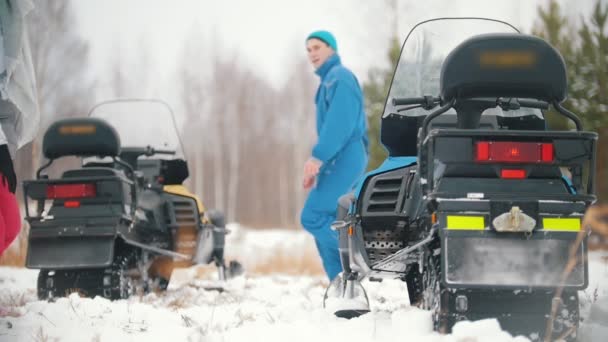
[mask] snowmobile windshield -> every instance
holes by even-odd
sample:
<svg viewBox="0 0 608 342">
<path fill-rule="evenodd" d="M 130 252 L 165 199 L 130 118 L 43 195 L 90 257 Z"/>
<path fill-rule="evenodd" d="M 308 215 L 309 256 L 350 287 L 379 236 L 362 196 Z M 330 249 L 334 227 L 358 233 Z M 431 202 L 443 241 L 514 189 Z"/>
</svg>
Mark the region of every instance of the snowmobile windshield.
<svg viewBox="0 0 608 342">
<path fill-rule="evenodd" d="M 422 22 L 415 26 L 408 35 L 402 48 L 400 58 L 393 78 L 383 116 L 394 114 L 409 116 L 421 116 L 429 114 L 433 109 L 425 109 L 420 106 L 391 106 L 392 99 L 415 98 L 426 96 L 438 97 L 440 93 L 440 79 L 441 69 L 445 59 L 452 50 L 464 41 L 474 36 L 492 33 L 519 33 L 517 29 L 505 22 L 482 18 L 440 18 Z M 515 116 L 534 115 L 542 117 L 540 109 L 521 107 L 520 109 L 504 111 L 499 107 L 486 109 L 485 113 L 501 116 Z M 445 114 L 455 114 L 454 108 Z"/>
<path fill-rule="evenodd" d="M 99 104 L 92 109 L 88 116 L 103 119 L 115 128 L 119 135 L 121 143 L 121 148 L 141 148 L 150 147 L 158 151 L 173 151 L 175 155 L 163 154 L 155 154 L 151 158 L 160 159 L 184 158 L 184 149 L 178 132 L 174 115 L 171 109 L 165 102 L 158 100 L 114 100 Z"/>
</svg>

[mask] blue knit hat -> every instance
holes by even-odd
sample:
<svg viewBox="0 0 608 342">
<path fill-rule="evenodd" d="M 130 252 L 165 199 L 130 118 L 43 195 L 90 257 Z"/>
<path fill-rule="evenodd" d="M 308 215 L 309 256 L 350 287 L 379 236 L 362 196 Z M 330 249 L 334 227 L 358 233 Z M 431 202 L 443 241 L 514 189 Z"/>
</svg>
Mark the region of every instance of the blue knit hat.
<svg viewBox="0 0 608 342">
<path fill-rule="evenodd" d="M 313 38 L 318 39 L 324 42 L 328 45 L 335 51 L 337 52 L 337 42 L 335 38 L 330 32 L 324 30 L 320 30 L 318 31 L 313 32 L 307 37 L 306 41 L 307 41 Z"/>
</svg>

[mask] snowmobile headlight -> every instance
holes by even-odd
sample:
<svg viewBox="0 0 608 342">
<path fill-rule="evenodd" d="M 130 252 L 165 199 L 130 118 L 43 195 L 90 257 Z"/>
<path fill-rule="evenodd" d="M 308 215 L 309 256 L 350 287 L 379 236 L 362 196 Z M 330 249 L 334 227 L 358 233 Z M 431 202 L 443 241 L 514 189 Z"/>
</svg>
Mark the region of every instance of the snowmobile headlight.
<svg viewBox="0 0 608 342">
<path fill-rule="evenodd" d="M 484 230 L 486 226 L 485 223 L 484 216 L 474 216 L 452 215 L 447 215 L 447 229 L 454 230 Z"/>
<path fill-rule="evenodd" d="M 581 230 L 581 225 L 580 218 L 543 218 L 543 226 L 544 230 L 549 231 L 577 232 Z"/>
</svg>

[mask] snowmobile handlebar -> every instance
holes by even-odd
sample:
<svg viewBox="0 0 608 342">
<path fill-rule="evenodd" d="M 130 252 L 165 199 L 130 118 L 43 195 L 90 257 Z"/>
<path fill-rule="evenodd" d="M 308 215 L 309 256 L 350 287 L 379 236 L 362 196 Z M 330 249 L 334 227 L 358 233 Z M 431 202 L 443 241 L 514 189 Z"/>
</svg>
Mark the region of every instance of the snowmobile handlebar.
<svg viewBox="0 0 608 342">
<path fill-rule="evenodd" d="M 524 99 L 518 99 L 520 106 L 524 107 L 542 109 L 548 109 L 549 107 L 549 103 L 543 101 Z"/>
<path fill-rule="evenodd" d="M 175 155 L 176 152 L 172 150 L 161 150 L 155 149 L 149 146 L 148 145 L 149 152 L 145 154 L 147 155 L 145 156 L 149 156 L 157 154 L 174 155 Z"/>
<path fill-rule="evenodd" d="M 414 105 L 421 105 L 425 108 L 432 108 L 439 104 L 442 99 L 438 97 L 426 96 L 421 97 L 407 98 L 392 98 L 391 102 L 393 106 Z"/>
<path fill-rule="evenodd" d="M 158 154 L 175 155 L 176 152 L 171 150 L 158 150 L 148 145 L 149 146 L 143 147 L 125 147 L 121 149 L 120 154 L 120 159 L 124 160 L 128 164 L 135 169 L 137 164 L 137 159 L 141 156 L 147 156 L 149 157 Z"/>
<path fill-rule="evenodd" d="M 177 153 L 173 150 L 162 150 L 156 149 L 149 145 L 145 147 L 125 147 L 121 149 L 121 154 L 122 156 L 126 155 L 138 157 L 144 155 L 149 157 L 157 154 L 174 155 Z"/>
<path fill-rule="evenodd" d="M 542 109 L 549 109 L 549 102 L 530 99 L 507 99 L 501 98 L 495 99 L 487 98 L 488 103 L 493 103 L 507 110 L 516 110 L 522 107 Z M 426 109 L 431 109 L 442 102 L 440 97 L 424 96 L 423 97 L 403 98 L 392 98 L 391 102 L 393 106 L 416 105 L 420 105 Z M 474 99 L 478 101 L 483 99 Z"/>
</svg>

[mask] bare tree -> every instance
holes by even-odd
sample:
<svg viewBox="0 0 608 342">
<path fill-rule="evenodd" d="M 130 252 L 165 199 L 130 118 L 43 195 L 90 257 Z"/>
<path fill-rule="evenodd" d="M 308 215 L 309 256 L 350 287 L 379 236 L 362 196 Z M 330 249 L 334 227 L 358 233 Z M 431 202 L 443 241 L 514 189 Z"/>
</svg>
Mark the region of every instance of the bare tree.
<svg viewBox="0 0 608 342">
<path fill-rule="evenodd" d="M 153 98 L 155 93 L 163 83 L 158 79 L 153 78 L 159 73 L 154 68 L 155 63 L 151 58 L 153 54 L 147 40 L 142 38 L 137 41 L 137 47 L 130 50 L 136 52 L 132 56 L 126 53 L 128 50 L 123 47 L 116 41 L 112 60 L 110 61 L 111 69 L 108 73 L 104 73 L 98 76 L 99 85 L 96 90 L 101 93 L 104 99 L 127 98 Z"/>
<path fill-rule="evenodd" d="M 314 93 L 318 81 L 314 79 L 314 75 L 311 73 L 309 63 L 302 59 L 297 64 L 289 78 L 282 95 L 284 111 L 289 112 L 289 130 L 291 138 L 289 145 L 291 146 L 290 157 L 291 171 L 290 169 L 291 189 L 294 195 L 294 200 L 292 206 L 292 219 L 294 223 L 299 223 L 299 213 L 304 204 L 304 200 L 306 195 L 301 185 L 302 168 L 305 161 L 310 155 L 312 146 L 315 138 L 314 123 L 315 118 Z"/>
<path fill-rule="evenodd" d="M 205 177 L 212 175 L 206 167 L 205 154 L 209 140 L 205 128 L 207 122 L 208 104 L 205 94 L 205 81 L 209 72 L 206 68 L 209 58 L 205 53 L 203 42 L 198 31 L 193 29 L 187 41 L 199 43 L 184 45 L 179 58 L 176 76 L 178 85 L 178 95 L 180 106 L 184 116 L 184 124 L 182 128 L 183 139 L 187 146 L 187 158 L 189 162 L 191 172 L 188 183 L 196 194 L 204 198 L 207 204 L 206 187 Z"/>
<path fill-rule="evenodd" d="M 28 19 L 28 29 L 34 67 L 36 75 L 38 93 L 43 125 L 47 124 L 57 117 L 79 116 L 84 114 L 94 100 L 92 91 L 95 85 L 92 76 L 88 74 L 89 44 L 77 35 L 74 13 L 69 1 L 46 1 L 38 0 L 34 2 L 36 7 Z"/>
<path fill-rule="evenodd" d="M 22 148 L 17 155 L 16 170 L 22 179 L 31 178 L 41 159 L 40 146 L 43 133 L 51 122 L 58 118 L 85 115 L 87 109 L 94 103 L 93 90 L 95 83 L 87 73 L 89 54 L 89 47 L 87 42 L 80 38 L 75 30 L 75 19 L 70 2 L 66 1 L 55 1 L 51 2 L 36 0 L 34 9 L 27 19 L 28 30 L 33 62 L 37 85 L 38 98 L 41 114 L 40 134 L 37 139 Z"/>
<path fill-rule="evenodd" d="M 87 73 L 89 54 L 89 46 L 76 32 L 75 19 L 70 2 L 64 0 L 50 1 L 34 0 L 35 8 L 27 17 L 28 32 L 37 86 L 38 98 L 41 114 L 41 120 L 40 133 L 37 139 L 22 148 L 18 153 L 16 159 L 16 171 L 21 179 L 31 178 L 41 159 L 40 148 L 42 134 L 52 121 L 58 118 L 85 115 L 87 110 L 94 103 L 93 90 L 95 83 Z"/>
<path fill-rule="evenodd" d="M 295 64 L 283 89 L 276 89 L 266 80 L 247 67 L 232 54 L 223 50 L 219 44 L 206 41 L 200 33 L 193 32 L 182 52 L 177 72 L 181 103 L 186 121 L 183 128 L 184 140 L 192 151 L 188 156 L 191 168 L 191 184 L 207 206 L 224 210 L 228 218 L 252 226 L 275 226 L 292 227 L 299 224 L 299 215 L 305 195 L 300 182 L 303 163 L 309 155 L 314 137 L 314 105 L 313 98 L 317 82 L 307 63 L 302 60 Z"/>
</svg>

